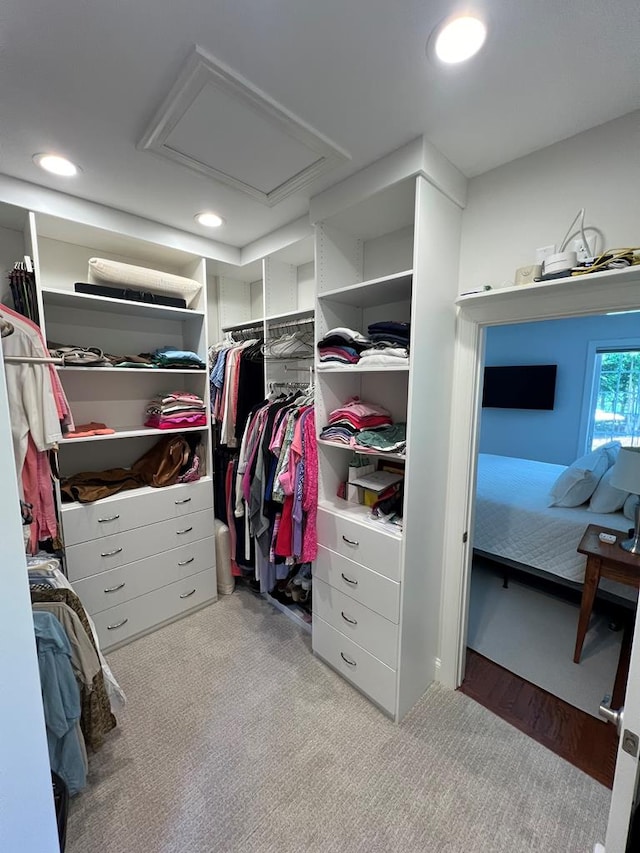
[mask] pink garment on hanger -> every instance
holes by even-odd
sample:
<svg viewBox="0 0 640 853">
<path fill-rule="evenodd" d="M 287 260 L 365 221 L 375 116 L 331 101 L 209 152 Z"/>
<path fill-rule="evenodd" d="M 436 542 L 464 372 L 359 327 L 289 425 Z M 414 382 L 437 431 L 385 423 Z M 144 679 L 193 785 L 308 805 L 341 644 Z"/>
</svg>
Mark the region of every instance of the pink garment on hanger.
<svg viewBox="0 0 640 853">
<path fill-rule="evenodd" d="M 39 549 L 39 541 L 56 538 L 58 534 L 58 528 L 55 510 L 52 479 L 48 451 L 39 452 L 29 434 L 26 454 L 22 472 L 22 482 L 25 501 L 32 505 L 32 513 L 33 521 L 30 527 L 30 535 L 27 549 L 30 554 L 36 554 Z"/>
<path fill-rule="evenodd" d="M 318 550 L 317 526 L 318 490 L 318 463 L 315 418 L 315 411 L 312 411 L 305 420 L 303 428 L 304 456 L 303 509 L 305 513 L 302 552 L 300 556 L 300 562 L 311 562 L 317 558 Z"/>
</svg>

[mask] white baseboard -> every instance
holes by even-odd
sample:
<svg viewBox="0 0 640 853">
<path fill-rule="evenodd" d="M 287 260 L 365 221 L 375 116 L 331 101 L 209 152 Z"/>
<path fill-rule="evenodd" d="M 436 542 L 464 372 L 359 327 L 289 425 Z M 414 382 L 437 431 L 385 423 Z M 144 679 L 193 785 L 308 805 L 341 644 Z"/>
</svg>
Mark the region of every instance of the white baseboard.
<svg viewBox="0 0 640 853">
<path fill-rule="evenodd" d="M 436 658 L 435 661 L 435 672 L 434 676 L 436 681 L 440 681 L 440 676 L 442 663 L 440 658 Z"/>
</svg>

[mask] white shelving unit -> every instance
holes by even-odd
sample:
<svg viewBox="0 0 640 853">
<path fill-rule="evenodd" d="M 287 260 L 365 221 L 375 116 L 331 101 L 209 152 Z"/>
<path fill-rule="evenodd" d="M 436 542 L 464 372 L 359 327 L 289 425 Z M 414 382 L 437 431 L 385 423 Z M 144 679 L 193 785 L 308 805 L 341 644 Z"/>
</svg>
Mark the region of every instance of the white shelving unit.
<svg viewBox="0 0 640 853">
<path fill-rule="evenodd" d="M 450 259 L 458 257 L 461 208 L 422 177 L 410 177 L 384 185 L 349 207 L 324 203 L 317 207 L 335 210 L 316 224 L 317 291 L 316 308 L 316 339 L 321 339 L 329 329 L 342 326 L 366 333 L 370 323 L 388 320 L 412 323 L 409 365 L 340 366 L 316 364 L 316 417 L 319 432 L 328 421 L 328 414 L 354 395 L 387 408 L 395 422 L 407 422 L 407 453 L 371 453 L 372 459 L 405 461 L 403 529 L 371 519 L 369 509 L 336 497 L 340 484 L 346 481 L 352 448 L 319 439 L 319 556 L 314 568 L 313 650 L 391 716 L 399 720 L 435 678 L 439 636 L 441 566 L 444 543 L 444 505 L 449 447 L 449 420 L 458 266 Z M 336 196 L 349 197 L 345 188 Z"/>
<path fill-rule="evenodd" d="M 103 647 L 114 647 L 216 599 L 213 492 L 210 475 L 211 439 L 208 417 L 206 426 L 162 430 L 144 426 L 147 402 L 158 394 L 185 390 L 201 396 L 209 412 L 208 370 L 193 369 L 94 367 L 63 365 L 58 370 L 76 425 L 98 421 L 115 430 L 112 434 L 63 439 L 59 448 L 59 466 L 62 479 L 82 472 L 130 466 L 161 438 L 178 434 L 200 434 L 201 479 L 195 483 L 179 484 L 170 490 L 145 488 L 127 491 L 91 505 L 67 503 L 60 505 L 67 571 L 81 596 L 84 589 Z M 30 214 L 43 331 L 49 344 L 97 348 L 114 355 L 139 355 L 167 345 L 197 353 L 206 365 L 208 340 L 207 319 L 206 262 L 202 257 L 72 221 Z M 89 259 L 95 255 L 197 279 L 202 288 L 191 308 L 176 308 L 75 292 L 74 283 L 87 281 Z M 115 572 L 124 591 L 112 598 L 102 590 L 112 586 Z M 157 573 L 145 568 L 149 561 L 158 563 Z M 116 562 L 102 554 L 121 554 Z M 183 538 L 179 531 L 189 529 L 195 532 Z M 162 543 L 162 556 L 155 553 Z"/>
</svg>

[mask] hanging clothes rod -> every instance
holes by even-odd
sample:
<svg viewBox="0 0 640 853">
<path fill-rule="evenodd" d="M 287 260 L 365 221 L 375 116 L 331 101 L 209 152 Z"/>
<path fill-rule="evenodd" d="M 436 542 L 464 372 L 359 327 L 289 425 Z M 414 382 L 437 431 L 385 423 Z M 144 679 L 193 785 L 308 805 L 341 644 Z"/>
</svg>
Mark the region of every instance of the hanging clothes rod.
<svg viewBox="0 0 640 853">
<path fill-rule="evenodd" d="M 313 325 L 315 321 L 313 316 L 308 318 L 294 319 L 289 319 L 291 320 L 284 319 L 273 322 L 267 320 L 269 330 L 281 328 L 301 326 L 302 325 Z"/>
<path fill-rule="evenodd" d="M 6 355 L 4 358 L 4 362 L 10 364 L 43 364 L 64 365 L 65 363 L 63 358 L 44 357 L 26 356 L 16 356 Z"/>
</svg>

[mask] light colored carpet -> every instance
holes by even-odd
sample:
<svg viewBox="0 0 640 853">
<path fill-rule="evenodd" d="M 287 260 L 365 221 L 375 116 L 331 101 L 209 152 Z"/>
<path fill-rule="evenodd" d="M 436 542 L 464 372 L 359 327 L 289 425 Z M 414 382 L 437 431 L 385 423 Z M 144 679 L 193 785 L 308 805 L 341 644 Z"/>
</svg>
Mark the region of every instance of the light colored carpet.
<svg viewBox="0 0 640 853">
<path fill-rule="evenodd" d="M 609 631 L 607 619 L 594 613 L 585 641 L 580 665 L 573 664 L 579 606 L 510 578 L 508 589 L 503 589 L 503 576 L 475 560 L 472 575 L 467 645 L 474 650 L 527 680 L 596 717 L 604 695 L 612 691 L 619 657 L 622 633 Z"/>
<path fill-rule="evenodd" d="M 111 654 L 109 662 L 128 695 L 129 705 L 117 733 L 91 762 L 91 787 L 71 804 L 67 853 L 328 853 L 416 853 L 426 851 L 477 853 L 589 853 L 604 836 L 610 791 L 461 694 L 434 685 L 400 725 L 395 725 L 310 653 L 308 635 L 251 593 L 244 591 Z"/>
</svg>

